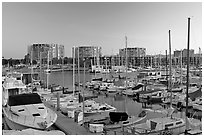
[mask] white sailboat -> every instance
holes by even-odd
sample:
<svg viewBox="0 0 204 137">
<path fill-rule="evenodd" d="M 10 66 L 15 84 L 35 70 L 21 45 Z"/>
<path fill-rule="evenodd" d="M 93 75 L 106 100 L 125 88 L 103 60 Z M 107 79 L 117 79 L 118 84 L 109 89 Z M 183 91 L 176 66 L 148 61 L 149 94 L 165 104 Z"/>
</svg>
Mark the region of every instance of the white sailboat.
<svg viewBox="0 0 204 137">
<path fill-rule="evenodd" d="M 171 93 L 170 102 L 170 109 L 168 110 L 172 110 L 171 113 L 167 113 L 170 115 L 163 117 L 149 119 L 145 122 L 128 128 L 128 132 L 132 133 L 133 134 L 145 135 L 152 134 L 163 134 L 163 135 L 167 134 L 171 134 L 175 135 L 183 133 L 185 130 L 185 121 L 181 118 L 173 117 L 172 115 L 174 111 L 174 108 L 172 108 L 172 89 L 171 91 L 172 85 L 171 83 L 172 79 L 171 74 L 172 76 L 171 67 L 172 66 L 171 59 L 171 40 L 170 29 L 169 32 L 169 47 L 170 65 L 170 71 L 169 73 L 170 77 L 169 84 L 169 88 Z"/>
<path fill-rule="evenodd" d="M 189 65 L 190 61 L 189 56 L 190 38 L 190 18 L 188 18 L 188 33 L 187 48 L 187 75 L 186 90 L 186 117 L 185 122 L 186 120 L 186 125 L 185 134 L 202 134 L 202 122 L 200 121 L 196 122 L 198 121 L 192 117 L 193 118 L 189 118 L 188 113 L 188 101 L 189 85 L 189 71 L 190 63 Z M 196 126 L 195 125 L 199 128 L 192 128 L 192 125 Z M 201 129 L 200 127 L 201 125 Z"/>
</svg>

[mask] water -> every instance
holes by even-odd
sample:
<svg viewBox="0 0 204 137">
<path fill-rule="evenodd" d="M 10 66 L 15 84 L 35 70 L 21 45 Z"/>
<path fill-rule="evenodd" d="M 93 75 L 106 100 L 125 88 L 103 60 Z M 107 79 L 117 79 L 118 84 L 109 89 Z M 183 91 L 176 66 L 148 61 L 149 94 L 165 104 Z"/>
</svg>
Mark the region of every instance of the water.
<svg viewBox="0 0 204 137">
<path fill-rule="evenodd" d="M 109 96 L 107 97 L 103 95 L 98 95 L 98 98 L 94 100 L 96 100 L 98 102 L 104 102 L 117 108 L 118 111 L 124 111 L 128 112 L 129 115 L 138 115 L 142 110 L 142 106 L 141 104 L 134 101 L 130 98 L 126 97 L 126 100 L 124 96 L 123 99 L 117 100 L 112 96 Z M 49 84 L 55 84 L 63 86 L 63 73 L 61 72 L 52 72 L 49 77 Z M 72 71 L 65 71 L 64 74 L 64 83 L 65 87 L 72 87 L 73 81 L 73 75 Z M 88 73 L 85 73 L 85 81 L 91 81 L 91 79 L 95 77 L 95 74 L 86 72 Z M 96 77 L 101 77 L 101 76 L 105 78 L 105 77 L 110 79 L 111 75 L 102 74 L 98 74 L 97 72 Z M 131 77 L 128 79 L 135 79 L 136 75 L 135 73 L 132 73 L 127 76 Z M 80 80 L 82 84 L 83 82 L 84 76 L 83 72 L 80 72 Z M 76 75 L 76 80 L 74 81 L 78 81 L 78 75 L 76 71 L 75 77 Z M 121 74 L 121 76 L 124 76 L 126 74 Z M 114 74 L 115 76 L 119 74 Z M 88 92 L 90 92 L 89 90 Z"/>
<path fill-rule="evenodd" d="M 64 73 L 62 72 L 53 72 L 50 74 L 49 75 L 49 84 L 57 84 L 63 86 L 63 81 L 64 79 L 64 83 L 65 87 L 71 87 L 73 83 L 73 72 L 71 71 L 64 71 Z M 111 78 L 113 76 L 115 77 L 119 75 L 120 74 L 112 73 L 111 75 L 109 74 L 105 74 L 95 73 L 97 74 L 86 72 L 85 75 L 85 81 L 88 82 L 86 81 L 91 81 L 92 78 L 96 77 Z M 130 78 L 128 79 L 135 80 L 136 78 L 136 74 L 137 74 L 136 72 L 132 72 L 132 73 L 127 75 Z M 80 82 L 83 83 L 84 78 L 84 74 L 82 70 L 80 73 Z M 75 77 L 75 82 L 78 82 L 78 74 L 76 70 Z M 126 74 L 125 73 L 121 73 L 120 76 L 122 76 L 122 77 L 126 75 Z M 46 82 L 46 77 L 44 74 L 44 79 Z"/>
<path fill-rule="evenodd" d="M 127 96 L 125 100 L 123 96 L 123 99 L 117 100 L 113 97 L 109 96 L 107 97 L 103 95 L 98 95 L 98 99 L 94 99 L 98 102 L 104 102 L 117 108 L 118 111 L 125 111 L 130 115 L 137 115 L 141 112 L 142 108 L 142 104 L 132 100 L 132 99 L 128 97 Z M 61 72 L 52 72 L 49 77 L 49 84 L 55 84 L 63 86 L 63 73 Z M 65 71 L 64 74 L 64 83 L 65 87 L 72 87 L 73 81 L 73 75 L 72 71 Z M 95 77 L 95 74 L 86 72 L 85 75 L 85 81 L 91 81 L 92 78 L 97 77 L 111 78 L 112 76 L 112 75 L 100 74 L 97 73 Z M 128 76 L 130 80 L 136 80 L 136 77 L 137 73 L 135 72 L 131 73 L 129 73 Z M 81 83 L 83 83 L 84 75 L 82 70 L 80 73 L 80 79 Z M 161 109 L 163 108 L 159 105 L 152 105 L 153 109 Z M 79 82 L 78 81 L 78 75 L 76 71 L 75 77 L 75 81 Z M 189 109 L 189 111 L 192 115 L 194 112 L 194 110 L 193 109 Z M 199 111 L 197 114 L 202 117 L 202 115 Z M 120 76 L 125 76 L 126 74 L 124 73 L 119 75 L 122 75 Z M 185 116 L 185 109 L 183 109 L 184 114 Z M 115 76 L 116 76 L 119 74 L 112 74 Z M 90 92 L 89 90 L 88 92 Z"/>
</svg>

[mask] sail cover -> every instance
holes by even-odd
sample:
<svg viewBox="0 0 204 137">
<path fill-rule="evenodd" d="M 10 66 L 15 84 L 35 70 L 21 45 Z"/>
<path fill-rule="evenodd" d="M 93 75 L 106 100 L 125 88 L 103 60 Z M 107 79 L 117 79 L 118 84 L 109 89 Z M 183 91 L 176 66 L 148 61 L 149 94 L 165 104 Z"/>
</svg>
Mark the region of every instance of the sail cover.
<svg viewBox="0 0 204 137">
<path fill-rule="evenodd" d="M 125 112 L 111 112 L 109 113 L 110 119 L 112 122 L 126 121 L 128 118 L 128 114 Z"/>
</svg>

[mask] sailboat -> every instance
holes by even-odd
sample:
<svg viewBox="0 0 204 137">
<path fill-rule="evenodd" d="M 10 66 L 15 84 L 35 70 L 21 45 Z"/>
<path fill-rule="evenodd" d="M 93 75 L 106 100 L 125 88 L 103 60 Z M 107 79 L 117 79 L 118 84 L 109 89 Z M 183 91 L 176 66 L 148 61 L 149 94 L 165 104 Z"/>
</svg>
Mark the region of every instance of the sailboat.
<svg viewBox="0 0 204 137">
<path fill-rule="evenodd" d="M 165 135 L 172 134 L 179 134 L 184 132 L 185 130 L 185 121 L 181 118 L 173 117 L 172 115 L 174 111 L 174 110 L 172 107 L 172 91 L 171 94 L 170 101 L 171 99 L 170 108 L 171 112 L 167 114 L 169 115 L 168 116 L 156 118 L 149 119 L 145 122 L 140 124 L 138 124 L 134 126 L 128 127 L 128 132 L 133 133 L 131 134 L 147 135 L 151 134 L 155 135 L 161 134 Z M 171 92 L 172 85 L 171 83 L 172 79 L 171 79 L 172 74 L 171 69 L 172 65 L 171 60 L 171 40 L 170 29 L 169 32 L 169 47 L 170 65 L 169 75 L 170 77 L 169 84 L 169 88 Z"/>
<path fill-rule="evenodd" d="M 188 96 L 189 86 L 189 65 L 190 67 L 189 62 L 190 62 L 189 59 L 190 61 L 189 57 L 189 53 L 190 37 L 190 18 L 188 18 L 188 34 L 187 49 L 187 75 L 186 90 L 186 125 L 185 134 L 201 134 L 202 132 L 202 127 L 200 128 L 193 129 L 193 128 L 188 126 L 192 125 L 196 125 L 198 126 L 202 125 L 202 123 L 200 120 L 199 122 L 195 121 L 196 120 L 192 117 L 193 118 L 189 118 L 188 109 L 188 100 L 189 94 Z"/>
<path fill-rule="evenodd" d="M 124 102 L 124 107 L 125 111 L 123 112 L 110 112 L 109 114 L 109 118 L 110 118 L 109 122 L 104 125 L 104 129 L 107 130 L 122 128 L 129 126 L 134 125 L 140 122 L 145 119 L 147 115 L 146 111 L 141 111 L 141 113 L 137 116 L 130 116 L 127 114 L 126 107 L 126 100 L 127 96 L 126 95 Z M 128 65 L 127 58 L 127 37 L 125 37 L 126 43 L 126 85 L 125 83 L 126 87 L 126 91 L 127 89 L 127 69 Z"/>
</svg>

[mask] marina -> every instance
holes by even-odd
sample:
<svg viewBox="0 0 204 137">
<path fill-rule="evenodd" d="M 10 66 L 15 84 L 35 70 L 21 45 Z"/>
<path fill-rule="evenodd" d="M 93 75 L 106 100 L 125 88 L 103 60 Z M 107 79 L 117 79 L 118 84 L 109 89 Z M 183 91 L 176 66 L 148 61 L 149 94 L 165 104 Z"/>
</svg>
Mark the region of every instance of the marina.
<svg viewBox="0 0 204 137">
<path fill-rule="evenodd" d="M 72 94 L 63 94 L 62 91 L 54 91 L 52 94 L 50 89 L 48 93 L 45 88 L 44 92 L 41 95 L 43 99 L 46 106 L 56 112 L 57 116 L 57 119 L 53 126 L 57 129 L 68 135 L 73 134 L 71 135 L 90 134 L 100 134 L 105 132 L 107 134 L 134 134 L 130 131 L 132 124 L 136 125 L 142 122 L 144 122 L 148 119 L 153 118 L 157 118 L 160 116 L 166 116 L 165 108 L 169 107 L 168 103 L 166 104 L 161 102 L 157 103 L 153 103 L 148 105 L 148 102 L 146 102 L 146 107 L 142 101 L 139 102 L 135 100 L 133 96 L 126 96 L 126 94 L 110 95 L 105 93 L 107 91 L 97 89 L 97 90 L 92 89 L 88 87 L 84 90 L 80 87 L 87 95 L 92 96 L 98 96 L 91 99 L 97 102 L 102 103 L 106 103 L 116 108 L 120 112 L 126 112 L 130 116 L 138 116 L 142 110 L 147 113 L 147 116 L 135 123 L 134 122 L 128 126 L 122 126 L 119 124 L 117 129 L 117 123 L 112 130 L 108 129 L 107 130 L 108 126 L 104 126 L 103 130 L 98 133 L 90 132 L 88 125 L 92 125 L 90 124 L 93 123 L 100 126 L 106 119 L 106 123 L 110 114 L 108 113 L 104 114 L 100 114 L 100 112 L 97 114 L 85 117 L 86 123 L 84 127 L 82 121 L 76 123 L 76 118 L 71 110 L 76 109 L 73 103 L 77 104 L 78 100 L 76 95 L 75 100 L 69 102 L 72 104 L 67 104 L 71 98 Z M 49 81 L 50 85 L 59 85 L 63 86 L 62 77 L 62 72 L 53 72 L 50 74 Z M 65 71 L 64 74 L 65 85 L 68 89 L 72 89 L 73 82 L 72 81 L 72 71 Z M 189 113 L 192 116 L 197 119 L 202 119 L 202 111 L 196 108 L 191 107 Z M 185 118 L 185 108 L 183 108 L 178 111 L 174 115 L 179 118 Z M 85 74 L 85 78 L 87 82 L 92 80 L 92 78 L 95 78 L 95 74 L 90 73 L 86 72 Z M 135 79 L 135 75 L 140 72 L 132 72 L 127 75 L 130 81 Z M 104 78 L 112 78 L 111 74 L 106 75 L 97 73 L 97 76 Z M 60 98 L 60 108 L 57 108 L 57 93 L 59 93 L 61 97 Z M 126 81 L 123 79 L 116 82 L 116 84 L 120 83 L 124 83 Z M 84 79 L 83 72 L 80 72 L 80 79 Z M 177 109 L 177 103 L 173 107 Z M 71 107 L 65 108 L 66 104 Z M 195 102 L 199 102 L 198 98 Z M 72 112 L 72 116 L 68 115 Z M 77 91 L 76 94 L 80 94 Z M 53 102 L 55 99 L 55 103 Z M 83 111 L 82 109 L 79 111 Z M 94 123 L 94 119 L 96 120 Z M 137 91 L 135 94 L 136 95 Z"/>
<path fill-rule="evenodd" d="M 22 29 L 24 36 L 19 35 L 18 40 L 22 37 L 26 40 L 20 44 L 13 38 L 15 45 L 21 45 L 34 40 L 46 40 L 51 43 L 34 43 L 27 45 L 27 52 L 23 59 L 7 59 L 2 55 L 2 135 L 202 135 L 202 55 L 200 37 L 197 36 L 202 34 L 196 32 L 196 36 L 194 30 L 201 32 L 197 28 L 200 21 L 195 16 L 187 17 L 194 13 L 199 15 L 197 12 L 203 8 L 197 8 L 203 4 L 199 3 L 191 3 L 192 5 L 185 3 L 180 4 L 155 3 L 158 7 L 145 3 L 89 3 L 67 3 L 44 3 L 42 7 L 40 2 L 35 5 L 31 3 L 24 4 L 18 3 L 13 3 L 13 8 L 9 10 L 3 10 L 5 14 L 3 25 L 11 23 L 13 27 L 7 26 L 5 30 L 12 28 L 21 28 L 22 21 L 18 23 L 10 13 L 18 13 L 19 16 L 25 16 L 21 20 L 25 20 L 24 24 L 26 29 L 29 28 L 29 34 Z M 2 3 L 4 9 L 11 8 L 10 3 Z M 43 31 L 36 31 L 39 26 L 44 27 Z M 67 44 L 52 43 L 51 41 L 64 42 Z M 197 10 L 187 10 L 190 5 Z M 65 57 L 65 47 L 70 51 Z M 5 52 L 4 54 L 10 55 L 14 51 L 10 50 L 9 54 Z M 34 38 L 29 39 L 32 31 Z M 36 15 L 43 18 L 36 19 Z M 182 27 L 187 23 L 187 28 Z M 118 53 L 113 53 L 116 48 Z M 198 48 L 198 53 L 193 51 Z M 166 51 L 164 56 L 161 51 Z M 179 8 L 179 16 L 176 14 Z M 5 16 L 11 19 L 9 22 Z M 34 19 L 37 22 L 29 22 Z M 6 43 L 7 46 L 14 45 Z M 189 11 L 188 15 L 184 12 Z M 95 26 L 101 26 L 96 29 Z M 44 31 L 50 35 L 44 34 Z M 29 6 L 33 7 L 28 10 Z M 29 19 L 32 15 L 33 19 Z M 159 17 L 162 21 L 158 21 Z M 166 32 L 166 36 L 162 34 Z M 134 42 L 137 42 L 136 47 Z M 168 27 L 170 23 L 171 28 Z"/>
</svg>

